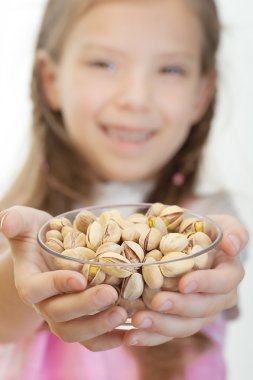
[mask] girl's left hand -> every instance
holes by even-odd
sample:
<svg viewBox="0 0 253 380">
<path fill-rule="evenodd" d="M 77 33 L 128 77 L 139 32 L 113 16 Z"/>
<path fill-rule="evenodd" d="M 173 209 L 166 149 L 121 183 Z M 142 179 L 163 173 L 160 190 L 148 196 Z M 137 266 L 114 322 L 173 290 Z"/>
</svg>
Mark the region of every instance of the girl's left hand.
<svg viewBox="0 0 253 380">
<path fill-rule="evenodd" d="M 189 336 L 194 334 L 215 319 L 219 313 L 236 305 L 237 303 L 237 292 L 238 286 L 244 276 L 244 270 L 238 255 L 246 245 L 248 240 L 248 233 L 242 225 L 236 218 L 227 215 L 209 216 L 220 225 L 223 231 L 223 237 L 218 250 L 211 269 L 194 271 L 183 276 L 179 283 L 179 288 L 180 292 L 161 291 L 155 295 L 152 301 L 152 307 L 153 311 L 141 311 L 136 313 L 131 320 L 136 329 L 131 330 L 125 334 L 124 340 L 126 345 L 149 346 L 155 346 L 166 342 L 174 338 L 180 338 Z"/>
</svg>

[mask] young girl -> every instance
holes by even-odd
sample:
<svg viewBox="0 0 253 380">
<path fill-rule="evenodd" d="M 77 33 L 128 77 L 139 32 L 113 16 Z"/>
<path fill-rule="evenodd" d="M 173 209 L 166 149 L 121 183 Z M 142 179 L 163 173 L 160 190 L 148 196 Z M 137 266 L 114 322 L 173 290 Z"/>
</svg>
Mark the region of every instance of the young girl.
<svg viewBox="0 0 253 380">
<path fill-rule="evenodd" d="M 225 370 L 222 358 L 222 340 L 225 326 L 220 313 L 236 305 L 238 285 L 243 277 L 243 270 L 238 254 L 247 243 L 247 233 L 236 218 L 226 215 L 212 216 L 223 228 L 223 239 L 212 269 L 189 273 L 180 280 L 180 293 L 160 292 L 153 298 L 151 311 L 140 311 L 133 316 L 133 329 L 126 332 L 114 329 L 126 320 L 126 310 L 114 305 L 118 295 L 110 285 L 101 285 L 86 289 L 86 282 L 80 273 L 68 270 L 50 271 L 43 260 L 36 238 L 37 231 L 49 217 L 77 207 L 101 203 L 144 201 L 179 204 L 203 213 L 227 212 L 226 197 L 215 196 L 208 199 L 196 199 L 193 191 L 202 151 L 207 138 L 213 116 L 216 81 L 215 57 L 219 40 L 219 24 L 213 0 L 99 0 L 49 0 L 37 44 L 32 84 L 33 114 L 33 143 L 30 156 L 21 175 L 1 204 L 1 230 L 9 245 L 2 249 L 0 272 L 0 340 L 2 344 L 0 352 L 0 378 L 6 380 L 56 380 L 195 379 L 225 379 Z M 103 310 L 92 315 L 98 309 Z"/>
</svg>

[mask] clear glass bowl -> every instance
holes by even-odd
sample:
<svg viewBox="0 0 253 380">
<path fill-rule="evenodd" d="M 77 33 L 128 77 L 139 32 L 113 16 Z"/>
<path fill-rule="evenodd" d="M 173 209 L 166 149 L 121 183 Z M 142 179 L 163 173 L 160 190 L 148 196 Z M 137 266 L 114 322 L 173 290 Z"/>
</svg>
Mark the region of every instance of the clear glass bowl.
<svg viewBox="0 0 253 380">
<path fill-rule="evenodd" d="M 136 240 L 134 244 L 129 239 L 124 246 L 124 254 L 120 253 L 122 260 L 118 261 L 118 253 L 114 254 L 110 248 L 109 253 L 105 250 L 98 256 L 87 260 L 87 256 L 70 257 L 53 249 L 46 245 L 46 235 L 50 228 L 50 221 L 43 225 L 38 233 L 38 241 L 43 250 L 43 254 L 48 265 L 51 270 L 62 269 L 70 269 L 82 272 L 88 280 L 88 287 L 104 283 L 112 285 L 118 292 L 117 304 L 125 308 L 128 315 L 126 323 L 119 328 L 124 329 L 132 329 L 131 318 L 137 310 L 149 309 L 154 295 L 159 291 L 178 291 L 178 282 L 185 273 L 195 270 L 210 268 L 214 254 L 222 237 L 222 230 L 214 221 L 205 216 L 199 215 L 184 208 L 183 219 L 192 218 L 192 229 L 182 233 L 187 237 L 189 244 L 186 248 L 182 249 L 185 237 L 181 237 L 181 254 L 167 253 L 160 254 L 161 245 L 151 247 L 157 236 L 150 238 L 151 245 L 145 244 L 142 238 L 142 249 L 136 248 Z M 84 210 L 90 211 L 98 218 L 105 213 L 112 213 L 112 220 L 117 220 L 118 211 L 124 220 L 136 213 L 145 215 L 152 205 L 145 203 L 137 204 L 120 204 L 86 207 L 64 213 L 54 218 L 66 218 L 73 222 L 78 214 Z M 201 235 L 204 225 L 205 231 L 209 238 L 209 244 L 203 248 L 195 242 L 193 236 Z M 175 235 L 171 235 L 173 241 L 163 243 L 163 250 L 172 244 L 172 251 L 178 251 Z M 178 233 L 179 225 L 167 234 Z M 147 258 L 151 249 L 153 257 Z M 149 228 L 154 227 L 149 219 Z M 114 244 L 122 245 L 122 240 Z M 137 218 L 133 223 L 136 227 Z M 194 224 L 196 220 L 201 223 Z M 196 247 L 191 251 L 192 245 Z M 144 251 L 144 259 L 141 255 Z"/>
</svg>

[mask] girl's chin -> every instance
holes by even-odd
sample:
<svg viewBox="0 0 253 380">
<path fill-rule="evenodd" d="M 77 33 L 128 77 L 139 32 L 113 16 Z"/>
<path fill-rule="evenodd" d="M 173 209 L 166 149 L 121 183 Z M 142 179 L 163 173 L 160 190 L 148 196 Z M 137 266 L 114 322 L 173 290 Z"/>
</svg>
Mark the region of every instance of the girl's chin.
<svg viewBox="0 0 253 380">
<path fill-rule="evenodd" d="M 153 173 L 147 173 L 142 171 L 138 171 L 129 169 L 122 169 L 118 171 L 111 171 L 113 170 L 107 171 L 103 171 L 102 173 L 98 174 L 98 179 L 103 182 L 125 182 L 129 183 L 130 182 L 147 181 L 152 180 L 157 176 Z"/>
</svg>

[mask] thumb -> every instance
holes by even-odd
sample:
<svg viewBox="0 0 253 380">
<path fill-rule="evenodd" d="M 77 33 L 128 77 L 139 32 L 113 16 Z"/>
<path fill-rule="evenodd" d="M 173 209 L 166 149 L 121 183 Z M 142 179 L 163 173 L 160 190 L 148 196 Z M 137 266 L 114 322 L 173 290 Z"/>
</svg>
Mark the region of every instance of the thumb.
<svg viewBox="0 0 253 380">
<path fill-rule="evenodd" d="M 0 232 L 2 232 L 7 239 L 12 240 L 23 237 L 24 238 L 34 238 L 37 233 L 38 229 L 47 221 L 51 218 L 51 215 L 43 211 L 28 207 L 22 206 L 14 206 L 4 210 L 0 214 Z"/>
</svg>

